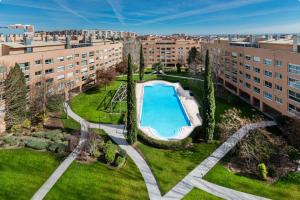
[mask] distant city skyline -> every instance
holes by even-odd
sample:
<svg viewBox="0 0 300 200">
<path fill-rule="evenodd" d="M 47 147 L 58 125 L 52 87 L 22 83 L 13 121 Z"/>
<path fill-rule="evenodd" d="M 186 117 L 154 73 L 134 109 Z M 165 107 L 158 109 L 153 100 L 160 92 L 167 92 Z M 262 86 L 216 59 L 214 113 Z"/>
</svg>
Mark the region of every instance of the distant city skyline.
<svg viewBox="0 0 300 200">
<path fill-rule="evenodd" d="M 156 0 L 149 1 L 139 0 L 85 0 L 87 1 L 71 0 L 0 0 L 0 26 L 4 26 L 17 23 L 34 25 L 37 30 L 47 30 L 45 31 L 68 29 L 106 29 L 130 31 L 136 32 L 139 34 L 170 34 L 175 33 L 198 34 L 230 34 L 238 33 L 242 34 L 251 33 L 257 34 L 262 33 L 296 33 L 300 32 L 300 4 L 299 0 L 287 0 L 283 1 L 273 0 L 193 0 L 186 1 L 176 0 L 166 0 L 162 1 Z"/>
</svg>

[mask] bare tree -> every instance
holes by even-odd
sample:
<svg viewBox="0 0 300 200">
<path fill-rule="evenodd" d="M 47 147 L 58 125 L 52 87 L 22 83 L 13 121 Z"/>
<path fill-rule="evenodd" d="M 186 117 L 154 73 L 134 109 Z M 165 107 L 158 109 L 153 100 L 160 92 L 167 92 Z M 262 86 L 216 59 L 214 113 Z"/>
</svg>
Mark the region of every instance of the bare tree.
<svg viewBox="0 0 300 200">
<path fill-rule="evenodd" d="M 96 84 L 100 86 L 105 86 L 105 90 L 107 86 L 108 85 L 115 80 L 116 76 L 116 72 L 114 68 L 106 68 L 108 69 L 101 68 L 103 69 L 98 69 L 96 72 Z"/>
<path fill-rule="evenodd" d="M 140 52 L 141 44 L 140 40 L 131 38 L 125 38 L 123 42 L 123 58 L 127 58 L 128 56 L 128 54 L 130 54 L 132 58 L 132 63 L 137 66 L 139 65 L 140 61 Z M 125 63 L 127 62 L 125 59 Z"/>
</svg>

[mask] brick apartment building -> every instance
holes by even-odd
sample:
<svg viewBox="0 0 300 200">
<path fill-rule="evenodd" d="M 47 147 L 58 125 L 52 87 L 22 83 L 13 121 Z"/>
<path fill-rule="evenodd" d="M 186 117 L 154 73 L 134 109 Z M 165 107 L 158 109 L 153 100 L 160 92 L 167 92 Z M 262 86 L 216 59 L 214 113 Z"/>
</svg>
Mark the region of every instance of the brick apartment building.
<svg viewBox="0 0 300 200">
<path fill-rule="evenodd" d="M 78 43 L 78 40 L 70 40 L 70 37 L 64 37 L 64 41 L 59 40 L 58 37 L 50 37 L 46 40 L 32 41 L 26 37 L 22 42 L 8 42 L 0 43 L 0 70 L 2 77 L 2 85 L 8 69 L 17 63 L 19 64 L 25 75 L 26 80 L 32 94 L 34 90 L 42 85 L 46 85 L 46 93 L 57 93 L 68 94 L 73 91 L 78 92 L 82 90 L 82 88 L 94 81 L 96 70 L 100 68 L 107 68 L 115 66 L 118 63 L 122 61 L 123 44 L 119 42 L 104 41 L 95 39 L 90 40 L 88 43 Z M 3 117 L 4 105 L 2 101 L 0 110 Z"/>
<path fill-rule="evenodd" d="M 142 43 L 145 59 L 145 65 L 149 67 L 156 63 L 160 62 L 166 67 L 175 67 L 177 63 L 181 63 L 183 65 L 187 64 L 188 53 L 192 47 L 197 47 L 195 48 L 200 49 L 200 40 L 197 40 L 184 37 L 176 36 L 170 37 L 149 36 L 142 38 Z"/>
<path fill-rule="evenodd" d="M 283 114 L 294 117 L 300 117 L 300 40 L 299 36 L 286 36 L 285 38 L 273 39 L 270 36 L 262 38 L 252 36 L 247 38 L 236 39 L 228 38 L 211 40 L 202 45 L 207 45 L 214 56 L 220 60 L 213 59 L 214 62 L 221 63 L 220 67 L 219 80 L 224 86 L 227 89 L 258 109 L 271 115 Z"/>
</svg>

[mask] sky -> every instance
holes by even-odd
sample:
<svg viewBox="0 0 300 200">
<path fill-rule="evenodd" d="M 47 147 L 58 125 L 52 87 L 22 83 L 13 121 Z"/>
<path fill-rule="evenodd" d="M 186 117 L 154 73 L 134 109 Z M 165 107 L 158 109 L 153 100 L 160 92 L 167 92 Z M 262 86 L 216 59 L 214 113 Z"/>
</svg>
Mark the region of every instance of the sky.
<svg viewBox="0 0 300 200">
<path fill-rule="evenodd" d="M 0 0 L 0 27 L 17 23 L 34 25 L 36 30 L 88 29 L 105 29 L 129 31 L 137 32 L 139 34 L 164 34 L 183 33 L 195 35 L 204 34 L 221 34 L 250 33 L 254 34 L 263 33 L 300 33 L 300 0 Z"/>
</svg>

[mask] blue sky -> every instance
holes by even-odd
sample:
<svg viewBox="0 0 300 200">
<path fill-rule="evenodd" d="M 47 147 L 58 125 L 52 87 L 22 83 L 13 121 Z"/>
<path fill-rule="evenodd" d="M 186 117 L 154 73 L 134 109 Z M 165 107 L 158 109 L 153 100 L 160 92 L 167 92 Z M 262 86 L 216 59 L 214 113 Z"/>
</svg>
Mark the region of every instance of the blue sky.
<svg viewBox="0 0 300 200">
<path fill-rule="evenodd" d="M 265 33 L 300 32 L 300 0 L 0 0 L 0 26 L 18 23 L 35 25 L 37 30 L 80 29 L 106 29 L 134 31 L 140 34 L 167 34 L 176 33 L 199 34 L 216 34 L 239 33 Z"/>
</svg>

